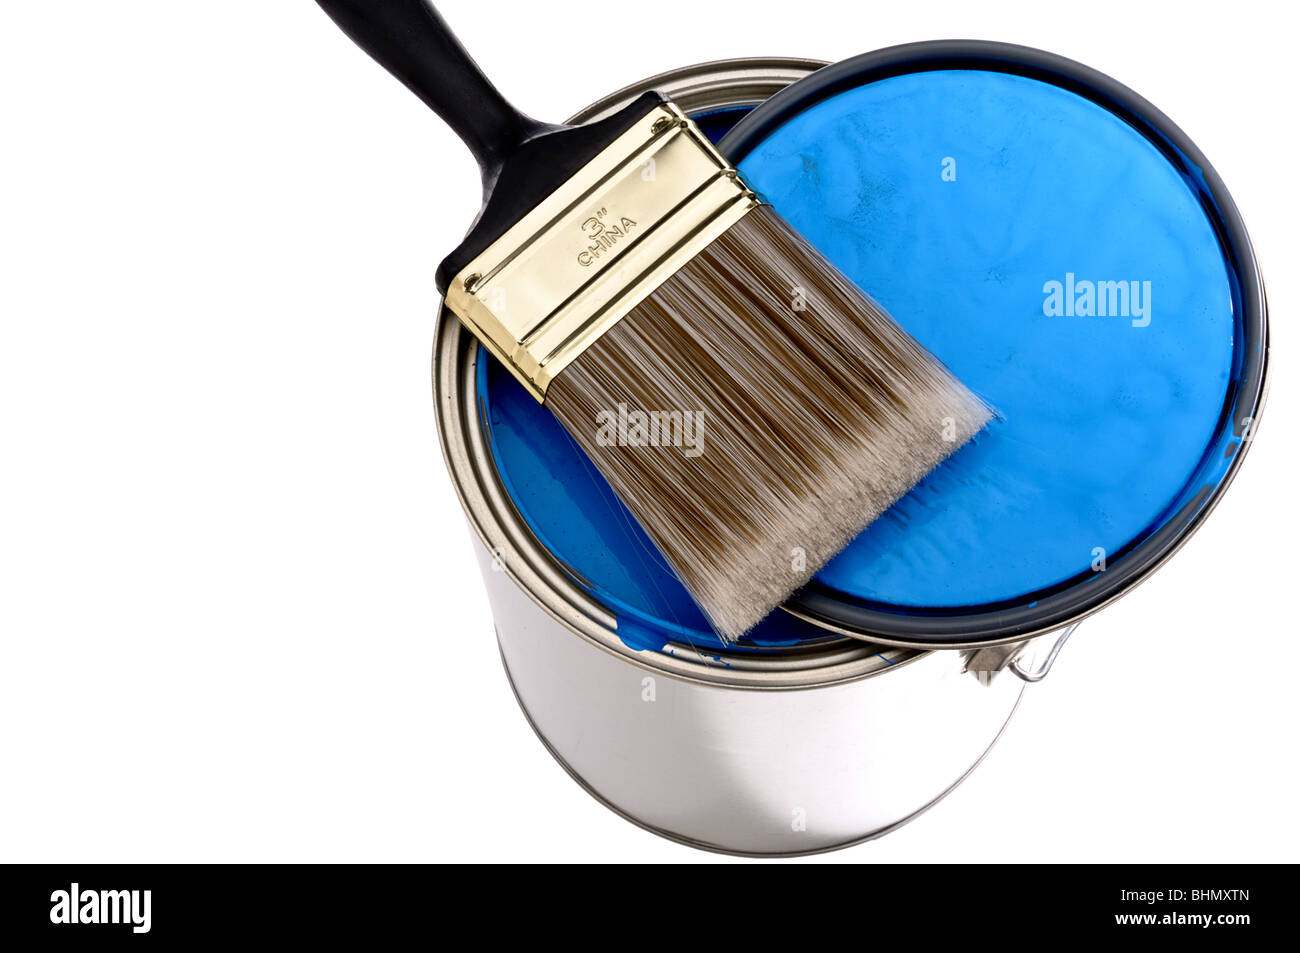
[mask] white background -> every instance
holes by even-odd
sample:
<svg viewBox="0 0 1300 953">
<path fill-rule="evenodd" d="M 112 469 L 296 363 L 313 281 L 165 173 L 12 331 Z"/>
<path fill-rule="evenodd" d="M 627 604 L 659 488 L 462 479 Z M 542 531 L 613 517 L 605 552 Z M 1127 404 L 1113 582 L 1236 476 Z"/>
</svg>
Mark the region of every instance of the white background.
<svg viewBox="0 0 1300 953">
<path fill-rule="evenodd" d="M 501 860 L 726 861 L 654 838 L 611 814 L 576 787 L 537 742 L 507 689 L 466 527 L 435 441 L 429 370 L 436 261 L 457 242 L 479 203 L 476 169 L 455 138 L 307 1 L 7 4 L 0 16 L 0 861 Z M 1294 28 L 1278 4 L 748 2 L 566 4 L 446 0 L 442 10 L 498 85 L 532 115 L 558 120 L 609 91 L 666 68 L 737 55 L 795 55 L 834 60 L 902 41 L 966 36 L 1026 43 L 1083 61 L 1136 89 L 1177 121 L 1218 167 L 1247 220 L 1269 286 L 1273 337 L 1272 397 L 1249 458 L 1214 516 L 1161 573 L 1080 629 L 1048 681 L 1032 689 L 1002 742 L 962 789 L 915 823 L 872 844 L 808 861 L 1244 861 L 1300 859 L 1297 831 L 1296 410 L 1293 364 L 1297 237 Z"/>
</svg>

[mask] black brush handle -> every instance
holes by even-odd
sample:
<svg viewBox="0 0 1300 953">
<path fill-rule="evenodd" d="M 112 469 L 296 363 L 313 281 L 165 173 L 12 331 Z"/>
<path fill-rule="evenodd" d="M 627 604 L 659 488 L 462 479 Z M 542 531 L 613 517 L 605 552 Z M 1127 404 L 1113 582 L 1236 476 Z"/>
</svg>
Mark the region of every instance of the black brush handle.
<svg viewBox="0 0 1300 953">
<path fill-rule="evenodd" d="M 606 119 L 579 126 L 552 125 L 538 122 L 515 110 L 485 77 L 428 0 L 316 0 L 347 35 L 443 118 L 471 149 L 483 171 L 484 205 L 462 244 L 448 255 L 437 269 L 437 286 L 444 294 L 451 280 L 517 221 L 567 181 L 623 132 L 627 131 L 665 99 L 660 93 L 645 93 Z"/>
<path fill-rule="evenodd" d="M 318 4 L 353 41 L 419 97 L 457 133 L 477 159 L 486 184 L 498 178 L 504 161 L 530 139 L 554 129 L 519 112 L 499 93 L 463 47 L 429 0 L 317 0 Z"/>
</svg>

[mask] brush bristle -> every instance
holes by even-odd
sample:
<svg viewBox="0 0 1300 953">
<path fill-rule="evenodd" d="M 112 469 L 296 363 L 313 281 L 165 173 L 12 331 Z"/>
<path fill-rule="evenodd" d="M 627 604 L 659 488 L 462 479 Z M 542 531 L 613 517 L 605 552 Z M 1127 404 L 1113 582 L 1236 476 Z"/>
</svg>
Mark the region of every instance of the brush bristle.
<svg viewBox="0 0 1300 953">
<path fill-rule="evenodd" d="M 765 205 L 746 215 L 595 342 L 549 386 L 546 402 L 638 520 L 723 638 L 737 640 L 806 581 L 850 540 L 988 422 L 990 409 Z"/>
</svg>

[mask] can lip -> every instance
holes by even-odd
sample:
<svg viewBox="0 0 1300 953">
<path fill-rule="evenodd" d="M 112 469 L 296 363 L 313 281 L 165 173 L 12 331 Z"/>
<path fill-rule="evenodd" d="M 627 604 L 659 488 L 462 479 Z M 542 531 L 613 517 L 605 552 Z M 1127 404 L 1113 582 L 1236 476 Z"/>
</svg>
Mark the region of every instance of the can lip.
<svg viewBox="0 0 1300 953">
<path fill-rule="evenodd" d="M 722 140 L 719 148 L 734 162 L 739 162 L 786 121 L 840 92 L 893 76 L 924 71 L 971 69 L 1012 73 L 1056 85 L 1097 103 L 1144 135 L 1189 181 L 1198 181 L 1211 201 L 1206 213 L 1220 236 L 1221 248 L 1239 287 L 1244 335 L 1233 395 L 1225 402 L 1219 433 L 1249 426 L 1252 437 L 1267 394 L 1268 316 L 1262 276 L 1241 216 L 1220 177 L 1189 137 L 1151 103 L 1109 76 L 1054 53 L 1012 44 L 975 40 L 939 40 L 900 45 L 869 52 L 823 68 L 814 75 L 773 95 L 737 124 Z M 1067 626 L 1097 612 L 1142 582 L 1183 546 L 1221 499 L 1250 447 L 1245 439 L 1217 482 L 1191 499 L 1155 531 L 1135 542 L 1122 560 L 1107 571 L 1103 586 L 1081 587 L 1069 581 L 1028 605 L 981 607 L 905 616 L 868 605 L 852 605 L 810 585 L 781 608 L 805 621 L 843 635 L 889 645 L 932 649 L 973 648 L 1021 641 Z"/>
<path fill-rule="evenodd" d="M 661 652 L 636 651 L 618 639 L 615 615 L 574 582 L 535 537 L 515 509 L 497 475 L 483 435 L 476 393 L 478 343 L 441 304 L 433 345 L 433 382 L 437 426 L 444 459 L 472 529 L 488 550 L 500 555 L 505 574 L 537 605 L 579 637 L 650 672 L 702 683 L 757 690 L 791 690 L 859 680 L 891 670 L 925 656 L 925 651 L 879 645 L 829 632 L 827 643 L 736 654 L 672 642 Z M 771 58 L 721 60 L 665 72 L 610 94 L 581 111 L 569 121 L 589 121 L 650 89 L 660 89 L 690 112 L 756 105 L 794 81 L 825 65 L 818 60 Z"/>
<path fill-rule="evenodd" d="M 569 122 L 588 122 L 602 118 L 647 89 L 657 89 L 666 93 L 679 107 L 688 112 L 758 105 L 792 83 L 829 65 L 828 61 L 803 58 L 781 57 L 754 57 L 721 59 L 666 71 L 620 89 L 589 105 L 570 118 Z"/>
</svg>

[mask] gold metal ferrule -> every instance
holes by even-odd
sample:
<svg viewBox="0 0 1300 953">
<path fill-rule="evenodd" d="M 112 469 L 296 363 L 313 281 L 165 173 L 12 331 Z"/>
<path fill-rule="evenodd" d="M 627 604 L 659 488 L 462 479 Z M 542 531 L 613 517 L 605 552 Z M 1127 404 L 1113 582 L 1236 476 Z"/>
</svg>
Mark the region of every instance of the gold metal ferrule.
<svg viewBox="0 0 1300 953">
<path fill-rule="evenodd" d="M 647 114 L 466 266 L 455 278 L 446 293 L 446 305 L 540 402 L 550 381 L 609 328 L 760 202 L 691 120 L 673 104 L 663 104 Z"/>
</svg>

